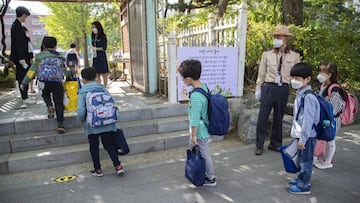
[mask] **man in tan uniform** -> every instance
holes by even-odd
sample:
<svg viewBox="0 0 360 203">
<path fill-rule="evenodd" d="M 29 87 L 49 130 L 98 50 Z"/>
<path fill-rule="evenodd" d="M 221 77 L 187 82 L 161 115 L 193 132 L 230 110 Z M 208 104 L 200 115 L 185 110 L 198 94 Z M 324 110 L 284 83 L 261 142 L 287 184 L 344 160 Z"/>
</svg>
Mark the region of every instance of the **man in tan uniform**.
<svg viewBox="0 0 360 203">
<path fill-rule="evenodd" d="M 274 37 L 273 46 L 274 44 L 274 49 L 264 52 L 259 66 L 258 77 L 256 83 L 256 91 L 255 95 L 256 99 L 260 101 L 260 109 L 257 123 L 256 138 L 256 146 L 255 155 L 261 155 L 265 149 L 263 147 L 265 138 L 267 134 L 267 125 L 270 112 L 273 108 L 273 118 L 270 142 L 268 150 L 279 151 L 279 148 L 282 144 L 282 122 L 289 94 L 290 74 L 291 67 L 300 62 L 300 55 L 297 53 L 290 50 L 287 45 L 288 37 L 293 35 L 289 30 L 287 26 L 279 25 L 272 34 Z"/>
</svg>

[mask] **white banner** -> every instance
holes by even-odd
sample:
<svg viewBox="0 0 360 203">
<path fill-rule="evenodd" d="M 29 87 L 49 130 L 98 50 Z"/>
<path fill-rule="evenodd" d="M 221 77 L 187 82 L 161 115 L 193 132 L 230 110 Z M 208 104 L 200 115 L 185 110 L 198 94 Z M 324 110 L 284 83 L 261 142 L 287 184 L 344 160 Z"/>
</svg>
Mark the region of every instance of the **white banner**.
<svg viewBox="0 0 360 203">
<path fill-rule="evenodd" d="M 230 47 L 178 47 L 178 67 L 184 60 L 191 59 L 199 60 L 202 65 L 202 70 L 200 80 L 207 85 L 212 93 L 219 93 L 224 96 L 227 97 L 237 96 L 238 68 L 238 48 Z M 178 101 L 184 101 L 188 100 L 189 92 L 192 88 L 183 83 L 182 76 L 178 73 Z"/>
</svg>

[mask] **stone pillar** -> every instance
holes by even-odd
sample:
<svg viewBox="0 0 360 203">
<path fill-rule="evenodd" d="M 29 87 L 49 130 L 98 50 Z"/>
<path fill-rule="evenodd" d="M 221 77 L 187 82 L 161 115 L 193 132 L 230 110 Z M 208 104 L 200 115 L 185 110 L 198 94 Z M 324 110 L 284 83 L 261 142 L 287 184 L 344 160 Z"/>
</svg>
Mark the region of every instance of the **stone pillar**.
<svg viewBox="0 0 360 203">
<path fill-rule="evenodd" d="M 244 1 L 240 6 L 238 17 L 237 28 L 237 38 L 238 36 L 237 45 L 238 49 L 239 47 L 238 68 L 239 66 L 238 73 L 238 96 L 243 96 L 244 77 L 245 69 L 245 64 L 246 44 L 247 23 L 247 11 L 248 7 L 246 3 Z"/>
<path fill-rule="evenodd" d="M 176 65 L 176 57 L 177 59 L 176 52 L 176 37 L 173 31 L 168 36 L 167 48 L 168 50 L 167 49 L 168 56 L 167 54 L 168 64 L 168 102 L 172 104 L 177 103 L 177 87 L 176 82 L 177 84 Z"/>
</svg>

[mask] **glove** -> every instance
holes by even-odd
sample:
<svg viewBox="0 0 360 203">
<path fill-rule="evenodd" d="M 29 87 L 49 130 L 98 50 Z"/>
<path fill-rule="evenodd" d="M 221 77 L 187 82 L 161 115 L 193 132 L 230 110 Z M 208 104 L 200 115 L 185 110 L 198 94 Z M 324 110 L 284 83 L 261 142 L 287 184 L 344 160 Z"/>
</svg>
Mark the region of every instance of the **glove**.
<svg viewBox="0 0 360 203">
<path fill-rule="evenodd" d="M 258 89 L 258 87 L 255 93 L 255 96 L 256 100 L 260 101 L 261 99 L 261 89 Z"/>
<path fill-rule="evenodd" d="M 29 66 L 28 65 L 24 59 L 20 60 L 19 62 L 22 66 L 24 69 L 28 69 Z"/>
</svg>

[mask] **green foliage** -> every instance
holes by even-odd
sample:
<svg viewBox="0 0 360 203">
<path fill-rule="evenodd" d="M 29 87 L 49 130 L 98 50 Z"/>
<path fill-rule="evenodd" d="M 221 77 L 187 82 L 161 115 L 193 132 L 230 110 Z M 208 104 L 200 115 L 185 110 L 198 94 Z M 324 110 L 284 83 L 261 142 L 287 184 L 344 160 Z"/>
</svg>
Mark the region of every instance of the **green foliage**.
<svg viewBox="0 0 360 203">
<path fill-rule="evenodd" d="M 83 40 L 84 34 L 91 34 L 91 23 L 96 20 L 100 22 L 103 26 L 108 38 L 108 52 L 111 52 L 117 49 L 121 46 L 120 19 L 120 9 L 118 3 L 109 3 L 105 4 L 99 3 L 60 3 L 46 3 L 52 14 L 42 19 L 46 26 L 45 28 L 49 31 L 49 35 L 54 36 L 58 39 L 58 47 L 67 50 L 70 44 L 71 43 Z M 82 43 L 79 48 L 83 50 Z"/>
<path fill-rule="evenodd" d="M 15 73 L 12 71 L 11 70 L 7 76 L 4 76 L 4 73 L 1 69 L 0 74 L 0 87 L 3 88 L 11 88 L 15 87 L 16 78 L 15 77 Z"/>
<path fill-rule="evenodd" d="M 346 88 L 360 90 L 360 13 L 356 13 L 355 11 L 344 7 L 345 0 L 304 0 L 304 23 L 302 27 L 290 25 L 290 31 L 296 35 L 290 41 L 292 49 L 300 52 L 303 56 L 303 61 L 308 63 L 316 67 L 321 63 L 328 63 L 332 62 L 338 65 L 340 81 Z M 256 80 L 258 64 L 261 58 L 262 52 L 272 48 L 272 42 L 273 38 L 270 33 L 274 30 L 275 26 L 281 24 L 282 20 L 282 0 L 248 0 L 248 27 L 246 47 L 246 71 L 245 80 L 250 84 L 254 84 Z M 210 7 L 195 14 L 188 14 L 186 15 L 178 13 L 165 19 L 165 24 L 166 32 L 174 30 L 181 31 L 195 25 L 202 25 L 206 24 L 209 13 L 215 13 L 216 7 Z M 226 18 L 237 16 L 238 12 L 238 8 L 234 6 L 228 6 L 227 13 L 223 16 Z M 243 1 L 239 0 L 237 2 L 238 5 Z M 236 3 L 234 0 L 230 3 Z"/>
</svg>

